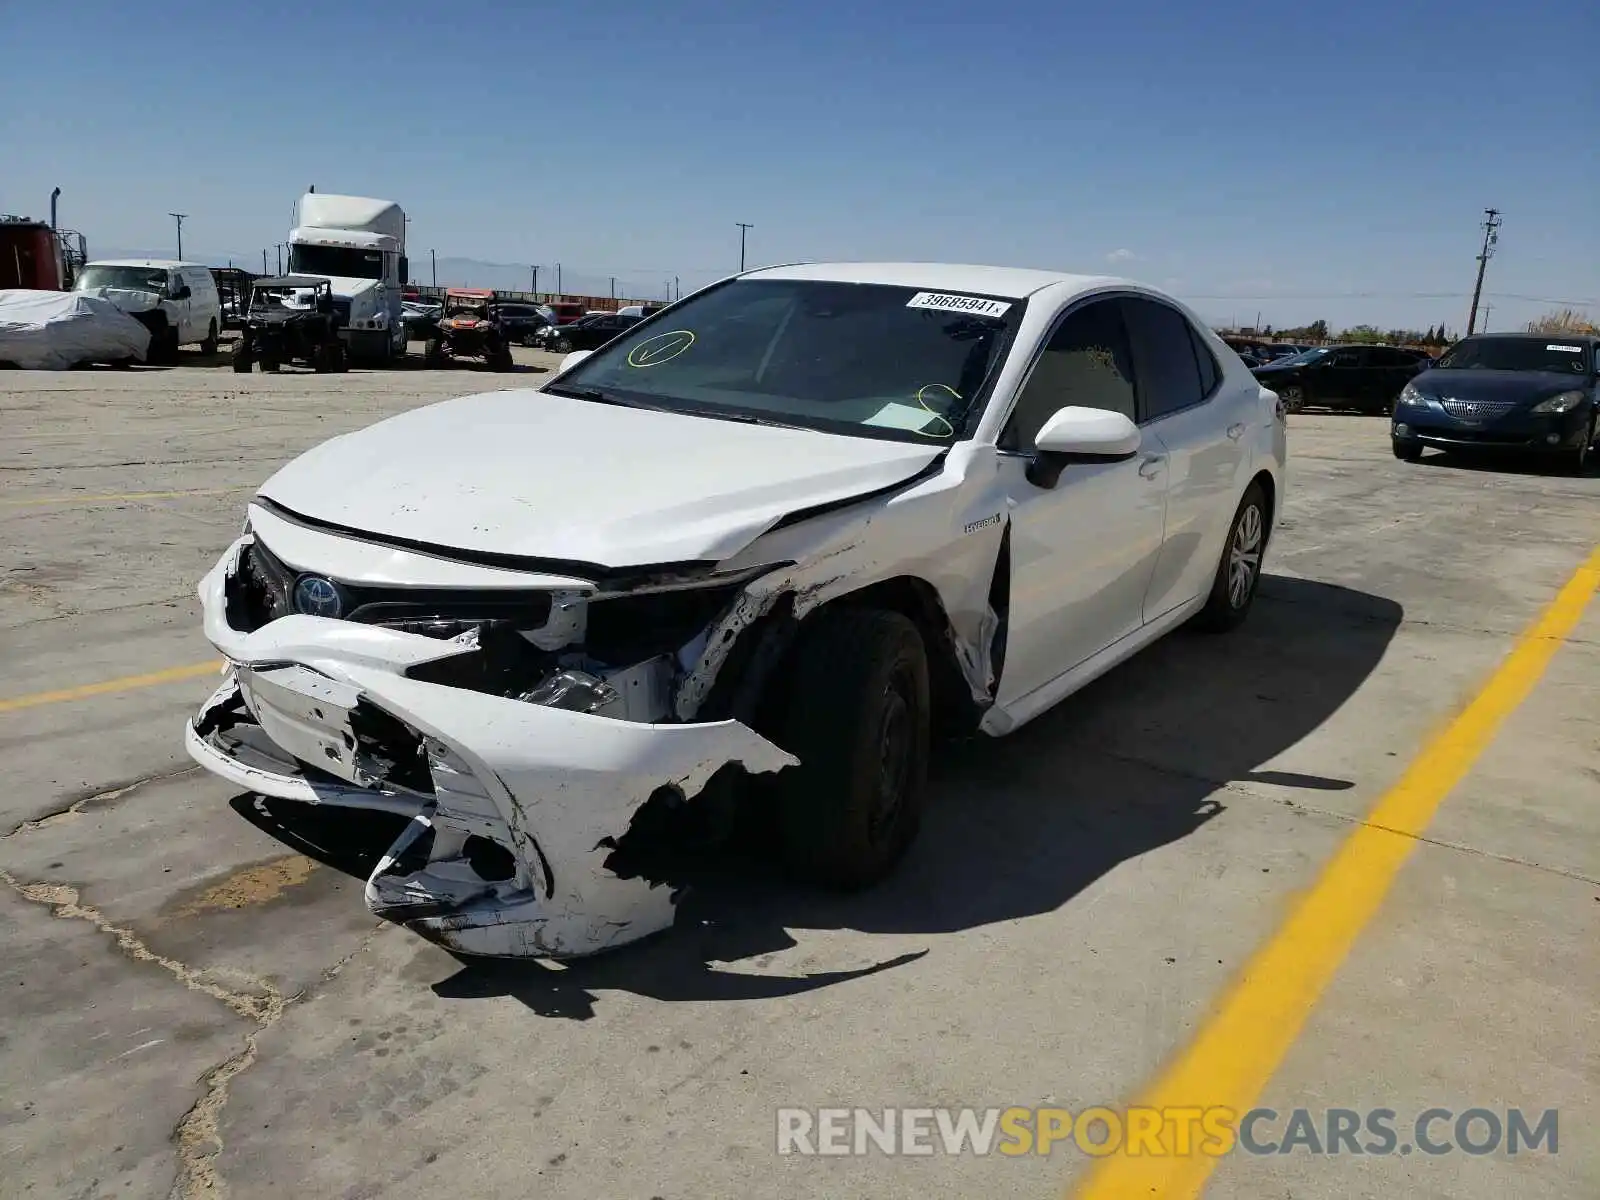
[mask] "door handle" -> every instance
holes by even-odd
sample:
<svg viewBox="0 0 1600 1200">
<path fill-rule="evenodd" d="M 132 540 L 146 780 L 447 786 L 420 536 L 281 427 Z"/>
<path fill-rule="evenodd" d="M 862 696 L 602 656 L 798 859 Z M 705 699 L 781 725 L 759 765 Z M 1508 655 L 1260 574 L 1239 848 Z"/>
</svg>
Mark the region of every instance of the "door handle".
<svg viewBox="0 0 1600 1200">
<path fill-rule="evenodd" d="M 1153 479 L 1158 475 L 1162 466 L 1166 461 L 1165 456 L 1149 456 L 1142 461 L 1139 468 L 1139 474 L 1146 479 Z"/>
<path fill-rule="evenodd" d="M 1229 426 L 1225 432 L 1230 440 L 1238 441 L 1246 431 L 1246 423 L 1240 422 Z"/>
</svg>

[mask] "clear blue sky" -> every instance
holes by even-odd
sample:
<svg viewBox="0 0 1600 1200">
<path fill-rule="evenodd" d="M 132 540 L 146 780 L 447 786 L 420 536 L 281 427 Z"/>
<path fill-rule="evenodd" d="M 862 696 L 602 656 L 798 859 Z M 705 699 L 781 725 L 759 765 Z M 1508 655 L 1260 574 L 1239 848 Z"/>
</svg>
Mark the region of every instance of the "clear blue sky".
<svg viewBox="0 0 1600 1200">
<path fill-rule="evenodd" d="M 1464 326 L 1482 208 L 1500 207 L 1506 220 L 1489 282 L 1497 328 L 1551 307 L 1510 297 L 1600 301 L 1600 5 L 1593 0 L 1465 0 L 1306 6 L 1244 2 L 853 0 L 764 5 L 755 0 L 631 0 L 464 4 L 345 0 L 317 6 L 87 0 L 53 6 L 4 0 L 0 210 L 44 215 L 52 186 L 62 186 L 62 219 L 99 247 L 171 248 L 171 210 L 184 211 L 187 256 L 253 258 L 284 235 L 305 186 L 398 199 L 412 216 L 411 255 L 564 265 L 568 283 L 614 276 L 639 289 L 679 275 L 686 289 L 737 268 L 738 221 L 749 221 L 751 263 L 811 258 L 944 259 L 1120 273 L 1167 286 L 1210 317 L 1294 321 Z"/>
</svg>

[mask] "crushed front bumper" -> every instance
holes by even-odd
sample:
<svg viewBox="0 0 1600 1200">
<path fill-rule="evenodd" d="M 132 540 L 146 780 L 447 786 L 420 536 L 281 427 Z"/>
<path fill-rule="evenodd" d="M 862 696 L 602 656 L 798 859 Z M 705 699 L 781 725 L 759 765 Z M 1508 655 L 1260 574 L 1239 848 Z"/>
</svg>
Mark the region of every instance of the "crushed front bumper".
<svg viewBox="0 0 1600 1200">
<path fill-rule="evenodd" d="M 725 767 L 772 773 L 797 760 L 737 721 L 656 725 L 555 708 L 413 678 L 406 673 L 421 664 L 474 650 L 470 644 L 346 621 L 298 615 L 282 616 L 249 633 L 232 628 L 227 621 L 226 587 L 247 538 L 241 538 L 200 585 L 207 637 L 229 661 L 226 680 L 188 725 L 186 747 L 196 762 L 244 790 L 300 802 L 377 809 L 412 818 L 366 882 L 366 901 L 373 911 L 457 952 L 480 955 L 574 957 L 609 949 L 671 926 L 677 897 L 671 885 L 638 876 L 620 848 L 641 808 L 685 804 Z"/>
</svg>

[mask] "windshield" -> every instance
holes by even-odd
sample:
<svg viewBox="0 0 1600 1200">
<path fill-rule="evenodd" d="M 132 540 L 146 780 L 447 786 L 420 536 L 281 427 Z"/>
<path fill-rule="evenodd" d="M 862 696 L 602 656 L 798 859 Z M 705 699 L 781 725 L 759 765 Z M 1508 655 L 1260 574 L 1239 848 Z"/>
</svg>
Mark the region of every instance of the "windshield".
<svg viewBox="0 0 1600 1200">
<path fill-rule="evenodd" d="M 910 287 L 813 281 L 740 279 L 675 306 L 668 315 L 622 334 L 550 386 L 553 392 L 591 389 L 623 402 L 730 419 L 756 420 L 887 440 L 942 443 L 963 436 L 963 424 L 1020 315 L 1022 303 L 991 297 L 924 292 Z"/>
<path fill-rule="evenodd" d="M 352 278 L 379 279 L 383 277 L 383 252 L 341 247 L 295 244 L 290 247 L 290 273 Z"/>
<path fill-rule="evenodd" d="M 1441 357 L 1436 366 L 1447 369 L 1476 369 L 1525 372 L 1551 372 L 1584 375 L 1592 369 L 1590 347 L 1583 341 L 1540 337 L 1494 338 L 1469 338 L 1458 344 Z"/>
<path fill-rule="evenodd" d="M 88 292 L 106 288 L 134 291 L 144 291 L 164 295 L 167 290 L 168 275 L 164 268 L 129 266 L 91 265 L 84 268 L 75 285 L 75 290 Z"/>
</svg>

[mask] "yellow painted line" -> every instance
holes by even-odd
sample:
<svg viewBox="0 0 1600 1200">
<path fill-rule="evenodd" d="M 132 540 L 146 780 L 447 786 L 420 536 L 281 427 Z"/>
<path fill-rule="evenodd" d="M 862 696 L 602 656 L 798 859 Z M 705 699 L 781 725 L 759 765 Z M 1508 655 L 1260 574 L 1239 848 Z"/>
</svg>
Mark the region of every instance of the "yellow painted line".
<svg viewBox="0 0 1600 1200">
<path fill-rule="evenodd" d="M 114 494 L 50 496 L 0 500 L 0 506 L 45 506 L 79 504 L 99 504 L 188 497 L 220 495 L 255 490 L 253 485 L 208 489 L 197 489 Z"/>
<path fill-rule="evenodd" d="M 104 695 L 179 682 L 211 674 L 220 674 L 223 665 L 220 659 L 188 665 L 71 688 L 35 693 L 10 699 L 0 699 L 0 713 L 13 712 L 51 704 L 70 702 Z"/>
<path fill-rule="evenodd" d="M 1600 547 L 1596 549 L 1521 637 L 1483 688 L 1455 719 L 1429 742 L 1400 779 L 1342 845 L 1281 928 L 1255 954 L 1185 1050 L 1135 1103 L 1159 1107 L 1227 1107 L 1239 1115 L 1254 1107 L 1364 927 L 1372 920 L 1396 877 L 1447 795 L 1460 783 L 1509 715 L 1528 697 L 1562 643 L 1576 627 L 1600 584 Z M 1097 1160 L 1071 1194 L 1076 1200 L 1189 1200 L 1200 1195 L 1219 1158 L 1201 1153 L 1179 1156 L 1131 1155 L 1120 1150 Z"/>
</svg>

